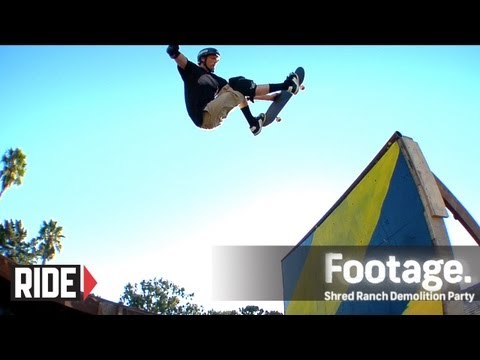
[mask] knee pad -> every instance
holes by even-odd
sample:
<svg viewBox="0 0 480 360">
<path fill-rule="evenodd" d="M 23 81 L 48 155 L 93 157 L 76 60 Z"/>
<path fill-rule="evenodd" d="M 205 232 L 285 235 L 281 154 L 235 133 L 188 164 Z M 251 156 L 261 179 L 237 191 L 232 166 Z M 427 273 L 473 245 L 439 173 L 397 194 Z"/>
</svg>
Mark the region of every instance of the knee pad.
<svg viewBox="0 0 480 360">
<path fill-rule="evenodd" d="M 257 85 L 251 80 L 247 79 L 242 76 L 238 76 L 240 77 L 234 77 L 229 79 L 229 84 L 234 90 L 238 91 L 244 95 L 245 97 L 249 97 L 250 99 L 254 98 Z"/>
</svg>

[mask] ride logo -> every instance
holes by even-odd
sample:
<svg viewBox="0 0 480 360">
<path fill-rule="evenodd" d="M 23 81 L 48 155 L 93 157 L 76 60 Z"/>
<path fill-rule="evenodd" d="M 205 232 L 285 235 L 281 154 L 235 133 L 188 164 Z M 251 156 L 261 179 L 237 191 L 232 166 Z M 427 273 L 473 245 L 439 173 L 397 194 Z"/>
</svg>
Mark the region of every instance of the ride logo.
<svg viewBox="0 0 480 360">
<path fill-rule="evenodd" d="M 62 300 L 85 300 L 93 289 L 97 283 L 87 268 L 83 265 L 83 285 L 82 280 L 81 265 L 15 265 L 13 268 L 13 280 L 11 283 L 11 301 L 26 301 L 37 300 L 41 301 Z"/>
</svg>

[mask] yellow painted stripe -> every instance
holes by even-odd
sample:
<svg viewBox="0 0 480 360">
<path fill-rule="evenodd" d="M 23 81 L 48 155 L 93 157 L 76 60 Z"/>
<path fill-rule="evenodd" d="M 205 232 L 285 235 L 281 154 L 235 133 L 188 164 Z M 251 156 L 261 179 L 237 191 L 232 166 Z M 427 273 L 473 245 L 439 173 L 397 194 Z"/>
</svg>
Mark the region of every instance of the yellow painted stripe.
<svg viewBox="0 0 480 360">
<path fill-rule="evenodd" d="M 408 303 L 406 308 L 403 313 L 403 315 L 443 315 L 443 306 L 442 301 L 423 301 L 419 300 L 413 301 L 413 300 Z"/>
</svg>

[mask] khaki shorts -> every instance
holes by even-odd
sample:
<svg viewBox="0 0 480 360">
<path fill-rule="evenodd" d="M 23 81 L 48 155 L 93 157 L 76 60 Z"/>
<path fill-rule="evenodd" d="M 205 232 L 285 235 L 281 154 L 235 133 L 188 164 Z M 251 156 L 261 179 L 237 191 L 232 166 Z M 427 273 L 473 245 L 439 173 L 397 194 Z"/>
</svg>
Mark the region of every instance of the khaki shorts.
<svg viewBox="0 0 480 360">
<path fill-rule="evenodd" d="M 203 115 L 203 122 L 201 128 L 206 129 L 212 129 L 220 125 L 227 116 L 229 112 L 241 103 L 246 100 L 244 95 L 240 92 L 233 90 L 227 83 L 220 91 L 214 100 L 207 104 L 204 110 Z"/>
</svg>

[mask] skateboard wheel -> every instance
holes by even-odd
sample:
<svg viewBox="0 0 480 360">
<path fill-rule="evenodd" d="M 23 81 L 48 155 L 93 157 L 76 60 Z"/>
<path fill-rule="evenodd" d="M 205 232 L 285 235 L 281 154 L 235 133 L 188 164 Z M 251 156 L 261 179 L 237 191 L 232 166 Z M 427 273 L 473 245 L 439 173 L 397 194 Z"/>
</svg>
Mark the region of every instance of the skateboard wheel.
<svg viewBox="0 0 480 360">
<path fill-rule="evenodd" d="M 276 122 L 281 122 L 282 120 L 282 118 L 280 117 L 276 117 L 275 121 L 276 119 Z"/>
</svg>

